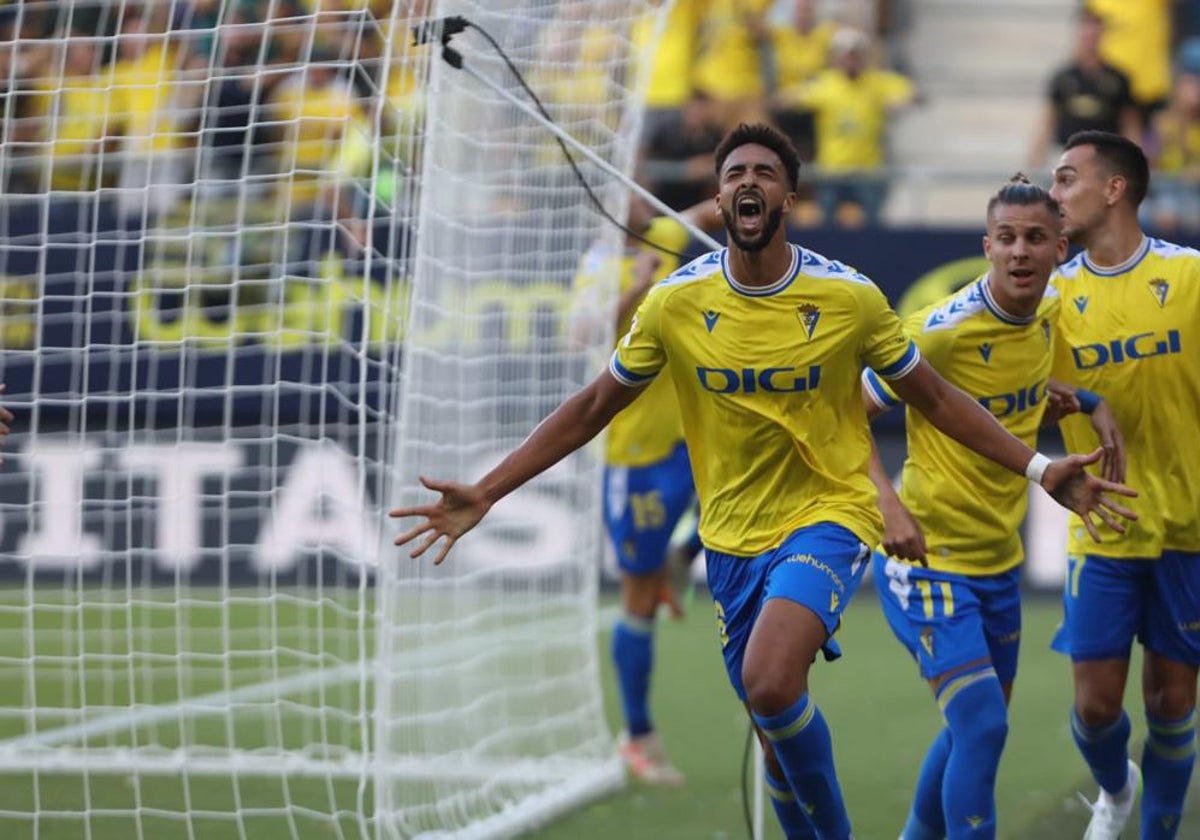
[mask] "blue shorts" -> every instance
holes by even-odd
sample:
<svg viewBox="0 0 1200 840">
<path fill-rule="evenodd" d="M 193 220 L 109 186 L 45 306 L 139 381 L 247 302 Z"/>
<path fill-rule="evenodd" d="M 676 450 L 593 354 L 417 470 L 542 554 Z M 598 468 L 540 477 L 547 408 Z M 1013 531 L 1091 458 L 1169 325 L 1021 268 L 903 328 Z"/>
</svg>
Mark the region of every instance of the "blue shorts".
<svg viewBox="0 0 1200 840">
<path fill-rule="evenodd" d="M 681 442 L 665 460 L 643 467 L 607 467 L 604 478 L 605 521 L 620 570 L 633 575 L 648 575 L 662 569 L 671 536 L 679 520 L 688 509 L 695 495 L 693 477 L 686 447 Z"/>
<path fill-rule="evenodd" d="M 746 695 L 742 679 L 742 663 L 751 632 L 763 604 L 771 598 L 784 598 L 805 606 L 822 619 L 830 635 L 823 649 L 826 659 L 833 660 L 842 654 L 832 637 L 846 605 L 857 590 L 866 568 L 869 548 L 847 528 L 831 523 L 819 523 L 793 532 L 777 548 L 753 557 L 740 557 L 706 549 L 707 577 L 717 616 L 717 625 L 728 676 L 739 698 L 745 702 Z"/>
<path fill-rule="evenodd" d="M 1116 658 L 1128 659 L 1135 638 L 1147 649 L 1175 661 L 1200 666 L 1200 554 L 1168 551 L 1156 559 L 1137 560 L 1104 558 L 1093 555 L 1069 557 L 1067 582 L 1064 591 L 1064 619 L 1050 647 L 1076 661 Z"/>
<path fill-rule="evenodd" d="M 1001 574 L 976 576 L 935 571 L 889 558 L 876 551 L 873 560 L 873 577 L 884 613 L 895 635 L 918 663 L 921 676 L 929 681 L 972 662 L 989 658 L 1001 683 L 1013 682 L 1016 674 L 1021 629 L 1020 576 L 1019 566 Z"/>
</svg>

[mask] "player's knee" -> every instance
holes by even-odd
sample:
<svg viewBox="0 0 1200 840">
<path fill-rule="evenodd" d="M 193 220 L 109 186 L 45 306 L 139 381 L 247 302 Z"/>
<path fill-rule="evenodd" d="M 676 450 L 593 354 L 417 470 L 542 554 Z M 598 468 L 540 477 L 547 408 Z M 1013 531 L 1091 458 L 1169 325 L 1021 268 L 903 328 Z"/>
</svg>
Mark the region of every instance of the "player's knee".
<svg viewBox="0 0 1200 840">
<path fill-rule="evenodd" d="M 1081 723 L 1089 729 L 1100 729 L 1111 725 L 1120 719 L 1123 712 L 1123 706 L 1120 696 L 1114 697 L 1098 694 L 1087 694 L 1076 697 L 1075 708 L 1075 713 Z"/>
<path fill-rule="evenodd" d="M 1189 715 L 1196 706 L 1196 693 L 1194 684 L 1190 685 L 1165 685 L 1159 686 L 1145 692 L 1144 697 L 1145 710 L 1148 715 L 1159 720 L 1177 720 Z"/>
<path fill-rule="evenodd" d="M 802 680 L 776 669 L 744 666 L 742 673 L 747 705 L 754 713 L 762 715 L 772 715 L 777 714 L 791 707 L 805 691 L 805 686 Z"/>
</svg>

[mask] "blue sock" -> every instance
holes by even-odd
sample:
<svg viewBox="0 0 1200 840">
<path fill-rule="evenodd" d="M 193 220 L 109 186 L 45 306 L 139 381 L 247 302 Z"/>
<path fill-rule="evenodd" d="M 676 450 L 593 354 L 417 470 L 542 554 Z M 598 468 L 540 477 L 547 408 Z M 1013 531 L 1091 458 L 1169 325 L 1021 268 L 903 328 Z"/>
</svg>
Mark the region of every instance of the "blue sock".
<svg viewBox="0 0 1200 840">
<path fill-rule="evenodd" d="M 1176 836 L 1183 810 L 1184 802 L 1196 756 L 1195 711 L 1180 720 L 1168 721 L 1157 719 L 1147 714 L 1148 733 L 1142 756 L 1143 790 L 1141 837 L 1145 840 L 1169 840 Z"/>
<path fill-rule="evenodd" d="M 614 627 L 611 648 L 611 653 L 617 676 L 628 733 L 633 738 L 653 731 L 648 705 L 649 688 L 653 659 L 654 620 L 623 613 Z"/>
<path fill-rule="evenodd" d="M 816 840 L 817 834 L 805 811 L 785 780 L 775 777 L 770 770 L 764 767 L 765 787 L 770 797 L 772 806 L 779 822 L 783 829 L 786 840 Z"/>
<path fill-rule="evenodd" d="M 1123 709 L 1118 720 L 1105 726 L 1090 728 L 1084 725 L 1073 708 L 1071 714 L 1071 726 L 1075 741 L 1098 785 L 1110 794 L 1119 794 L 1124 787 L 1128 773 L 1128 742 L 1131 730 L 1129 718 Z"/>
<path fill-rule="evenodd" d="M 755 722 L 771 742 L 790 788 L 795 792 L 822 840 L 846 840 L 851 837 L 851 826 L 835 771 L 830 733 L 823 716 L 806 691 L 790 708 L 776 715 L 752 714 Z"/>
<path fill-rule="evenodd" d="M 1006 705 L 1002 688 L 994 670 L 990 667 L 958 676 L 944 684 L 939 691 L 938 699 L 951 734 L 951 749 L 943 780 L 943 805 L 948 840 L 995 838 L 997 829 L 995 798 L 996 777 L 1008 730 Z"/>
<path fill-rule="evenodd" d="M 903 840 L 942 840 L 946 832 L 942 801 L 943 781 L 951 750 L 951 734 L 949 728 L 943 728 L 928 749 L 920 771 L 910 813 L 902 834 Z"/>
</svg>

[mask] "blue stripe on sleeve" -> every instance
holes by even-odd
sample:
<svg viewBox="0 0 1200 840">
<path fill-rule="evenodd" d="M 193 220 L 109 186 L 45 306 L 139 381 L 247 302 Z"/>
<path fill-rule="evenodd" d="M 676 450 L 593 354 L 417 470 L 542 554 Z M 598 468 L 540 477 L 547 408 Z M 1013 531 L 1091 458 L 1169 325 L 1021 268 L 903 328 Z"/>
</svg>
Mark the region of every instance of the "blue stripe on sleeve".
<svg viewBox="0 0 1200 840">
<path fill-rule="evenodd" d="M 863 371 L 862 380 L 867 389 L 867 393 L 879 408 L 886 409 L 900 404 L 901 402 L 887 391 L 876 373 L 868 368 Z"/>
<path fill-rule="evenodd" d="M 916 344 L 910 341 L 908 347 L 903 355 L 899 360 L 884 368 L 875 370 L 882 378 L 890 380 L 902 378 L 913 370 L 921 360 L 921 356 Z"/>
<path fill-rule="evenodd" d="M 616 351 L 610 356 L 609 369 L 612 374 L 618 381 L 627 386 L 636 387 L 647 384 L 655 378 L 656 374 L 645 375 L 641 375 L 631 372 L 621 364 Z"/>
</svg>

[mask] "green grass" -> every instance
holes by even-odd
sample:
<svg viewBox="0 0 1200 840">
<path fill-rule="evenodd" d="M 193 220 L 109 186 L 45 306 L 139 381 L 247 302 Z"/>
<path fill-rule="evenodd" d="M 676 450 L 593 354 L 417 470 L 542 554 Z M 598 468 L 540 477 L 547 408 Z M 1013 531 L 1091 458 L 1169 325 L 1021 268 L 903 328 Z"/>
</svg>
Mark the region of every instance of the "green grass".
<svg viewBox="0 0 1200 840">
<path fill-rule="evenodd" d="M 570 816 L 534 835 L 539 840 L 598 840 L 615 837 L 693 840 L 747 837 L 742 809 L 740 775 L 747 720 L 725 678 L 707 599 L 699 599 L 686 622 L 664 625 L 659 634 L 653 705 L 657 725 L 673 762 L 688 776 L 683 790 L 662 790 L 635 784 L 620 794 Z M 850 606 L 840 638 L 846 655 L 836 663 L 819 663 L 812 672 L 812 691 L 831 727 L 840 778 L 859 840 L 891 840 L 899 835 L 924 750 L 941 724 L 935 704 L 906 652 L 892 638 L 873 595 L 864 593 Z M 1066 725 L 1071 693 L 1069 663 L 1047 647 L 1061 610 L 1057 598 L 1026 599 L 1020 668 L 1011 709 L 1010 732 L 998 782 L 999 837 L 1026 840 L 1054 840 L 1082 836 L 1087 814 L 1074 795 L 1077 789 L 1094 798 L 1095 790 Z M 619 726 L 611 669 L 606 667 L 606 705 L 612 727 Z M 1134 721 L 1134 740 L 1139 745 L 1145 728 L 1138 723 L 1141 705 L 1130 688 L 1127 706 Z M 1189 812 L 1181 837 L 1200 826 L 1200 814 Z M 767 807 L 768 838 L 782 837 Z M 1137 827 L 1130 827 L 1125 840 L 1138 837 Z M 1137 661 L 1130 673 L 1141 673 Z"/>
<path fill-rule="evenodd" d="M 24 733 L 29 720 L 15 711 L 37 705 L 39 731 L 76 722 L 78 705 L 149 709 L 182 698 L 235 689 L 268 679 L 276 662 L 296 670 L 354 660 L 369 637 L 355 633 L 355 603 L 280 601 L 268 607 L 249 603 L 232 619 L 198 597 L 180 627 L 173 608 L 149 599 L 138 607 L 41 603 L 32 616 L 18 603 L 0 600 L 0 740 Z M 266 778 L 251 774 L 135 773 L 118 771 L 95 774 L 0 773 L 0 839 L 87 840 L 372 837 L 373 828 L 356 816 L 373 812 L 370 785 L 293 776 Z M 534 833 L 539 840 L 744 838 L 741 768 L 747 721 L 726 680 L 714 630 L 711 602 L 701 595 L 684 622 L 660 625 L 654 692 L 656 720 L 672 759 L 689 778 L 682 790 L 659 790 L 636 784 Z M 818 663 L 812 674 L 812 690 L 832 728 L 839 771 L 859 840 L 891 840 L 899 834 L 923 752 L 940 725 L 935 705 L 906 653 L 893 641 L 872 594 L 864 593 L 850 606 L 840 640 L 847 655 L 835 664 Z M 1067 730 L 1070 684 L 1068 662 L 1046 649 L 1060 610 L 1056 599 L 1027 600 L 1021 664 L 997 794 L 1002 838 L 1080 837 L 1087 817 L 1073 792 L 1095 793 Z M 288 695 L 298 704 L 295 716 L 242 713 L 226 728 L 223 716 L 168 717 L 93 737 L 98 745 L 203 743 L 275 750 L 282 746 L 323 742 L 354 751 L 361 745 L 360 715 L 372 704 L 354 680 L 328 688 L 322 696 Z M 605 635 L 599 639 L 607 716 L 614 731 L 620 725 Z M 1133 686 L 1128 701 L 1138 743 L 1144 731 Z M 317 732 L 305 706 L 324 707 L 326 732 Z M 183 653 L 195 666 L 181 679 L 174 658 Z M 42 666 L 33 679 L 26 660 L 32 649 Z M 1182 835 L 1200 823 L 1200 814 L 1189 813 Z M 220 658 L 239 632 L 234 658 Z M 780 837 L 768 808 L 768 838 Z M 105 663 L 112 658 L 133 666 L 115 671 Z M 270 634 L 249 628 L 275 627 Z"/>
</svg>

